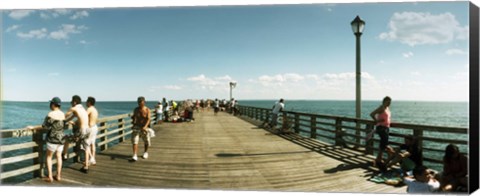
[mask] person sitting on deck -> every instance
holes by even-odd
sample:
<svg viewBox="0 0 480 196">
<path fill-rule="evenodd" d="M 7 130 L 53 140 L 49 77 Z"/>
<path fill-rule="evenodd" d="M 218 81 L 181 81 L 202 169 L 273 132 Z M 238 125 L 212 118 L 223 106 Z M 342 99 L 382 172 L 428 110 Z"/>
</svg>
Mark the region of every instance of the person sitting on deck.
<svg viewBox="0 0 480 196">
<path fill-rule="evenodd" d="M 405 176 L 403 182 L 408 186 L 407 188 L 407 192 L 410 193 L 429 193 L 437 191 L 439 189 L 440 185 L 439 181 L 436 180 L 433 176 L 433 172 L 430 171 L 427 167 L 423 166 L 418 166 L 413 169 L 413 177 L 411 176 Z"/>
<path fill-rule="evenodd" d="M 395 153 L 390 156 L 389 157 L 385 163 L 387 168 L 388 168 L 396 164 L 396 163 L 400 163 L 400 167 L 404 173 L 405 174 L 409 171 L 413 170 L 416 166 L 420 166 L 421 164 L 421 155 L 419 150 L 418 141 L 413 135 L 407 135 L 404 139 L 404 144 L 400 145 L 400 148 L 395 150 Z"/>
<path fill-rule="evenodd" d="M 465 155 L 461 154 L 457 146 L 453 144 L 449 144 L 445 150 L 445 154 L 443 160 L 444 168 L 443 166 L 443 171 L 440 175 L 440 180 L 442 185 L 441 187 L 442 191 L 466 191 L 468 184 L 468 159 Z"/>
</svg>

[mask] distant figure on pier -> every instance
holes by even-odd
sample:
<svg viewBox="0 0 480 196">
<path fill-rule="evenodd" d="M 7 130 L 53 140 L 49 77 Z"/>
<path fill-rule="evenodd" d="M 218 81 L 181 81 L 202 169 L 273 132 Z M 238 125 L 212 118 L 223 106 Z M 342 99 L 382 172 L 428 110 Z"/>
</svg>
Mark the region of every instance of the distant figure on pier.
<svg viewBox="0 0 480 196">
<path fill-rule="evenodd" d="M 46 161 L 48 172 L 48 178 L 45 180 L 48 182 L 52 182 L 54 178 L 52 172 L 52 161 L 53 153 L 56 153 L 57 163 L 57 173 L 54 180 L 61 181 L 62 159 L 62 153 L 65 141 L 64 129 L 64 125 L 65 115 L 60 109 L 61 105 L 61 101 L 59 97 L 54 97 L 50 102 L 50 110 L 51 110 L 45 118 L 41 128 L 48 130 L 46 138 Z"/>
<path fill-rule="evenodd" d="M 220 104 L 218 99 L 216 98 L 214 102 L 214 115 L 218 115 L 217 114 L 220 109 Z"/>
<path fill-rule="evenodd" d="M 276 102 L 272 108 L 272 118 L 270 124 L 269 122 L 269 127 L 273 129 L 274 131 L 276 128 L 279 114 L 283 111 L 285 106 L 284 103 L 284 99 L 282 98 L 277 102 Z"/>
<path fill-rule="evenodd" d="M 195 102 L 195 109 L 198 114 L 200 106 L 200 101 L 197 99 Z"/>
<path fill-rule="evenodd" d="M 375 163 L 381 171 L 386 171 L 386 166 L 383 159 L 383 154 L 386 150 L 387 153 L 394 154 L 394 149 L 388 146 L 389 140 L 389 131 L 391 120 L 391 113 L 389 108 L 391 103 L 391 97 L 386 96 L 383 100 L 381 105 L 376 109 L 369 114 L 376 124 L 375 132 L 379 135 L 380 139 L 377 158 L 376 157 Z"/>
<path fill-rule="evenodd" d="M 236 102 L 234 98 L 231 98 L 230 105 L 230 110 L 232 115 L 235 115 L 235 104 Z"/>
<path fill-rule="evenodd" d="M 77 144 L 74 149 L 77 155 L 77 160 L 80 160 L 80 149 L 84 150 L 85 156 L 85 166 L 81 168 L 81 172 L 88 173 L 89 162 L 90 154 L 90 142 L 88 139 L 89 135 L 88 131 L 89 125 L 88 114 L 82 105 L 80 96 L 74 95 L 72 98 L 71 104 L 72 106 L 65 115 L 67 123 L 73 124 L 73 140 L 65 143 L 64 154 L 64 159 L 68 159 L 67 158 L 69 143 L 73 141 Z M 71 121 L 74 118 L 78 119 L 75 122 Z"/>
<path fill-rule="evenodd" d="M 387 168 L 388 168 L 396 164 L 396 163 L 400 163 L 400 167 L 403 171 L 405 175 L 408 172 L 413 170 L 416 166 L 418 166 L 422 165 L 421 162 L 421 156 L 417 138 L 412 135 L 407 135 L 404 139 L 404 144 L 400 145 L 399 149 L 395 149 L 395 153 L 389 157 L 385 163 Z"/>
<path fill-rule="evenodd" d="M 156 124 L 161 124 L 161 123 L 163 120 L 163 111 L 164 113 L 162 102 L 159 101 L 156 107 L 155 108 L 156 116 L 156 120 L 157 120 Z"/>
<path fill-rule="evenodd" d="M 169 113 L 170 107 L 168 101 L 167 102 L 166 98 L 163 98 L 162 102 L 163 110 L 163 119 L 166 121 L 168 121 L 169 117 Z"/>
<path fill-rule="evenodd" d="M 438 190 L 440 186 L 440 183 L 434 178 L 433 173 L 429 169 L 424 166 L 418 166 L 413 169 L 413 177 L 411 176 L 405 176 L 403 182 L 408 186 L 407 188 L 407 192 L 410 193 L 430 193 L 434 192 Z"/>
<path fill-rule="evenodd" d="M 91 157 L 89 161 L 91 165 L 96 165 L 96 157 L 95 159 L 96 153 L 96 144 L 95 144 L 98 131 L 97 121 L 98 117 L 98 112 L 95 106 L 96 100 L 94 97 L 88 97 L 86 103 L 87 107 L 87 111 L 89 122 L 89 133 L 88 143 L 90 143 L 90 152 Z"/>
<path fill-rule="evenodd" d="M 443 160 L 443 171 L 440 176 L 442 186 L 442 191 L 459 191 L 466 192 L 468 185 L 468 159 L 465 155 L 461 154 L 457 146 L 453 144 L 449 144 L 445 150 L 445 154 Z"/>
<path fill-rule="evenodd" d="M 132 129 L 132 136 L 131 138 L 133 150 L 133 154 L 132 159 L 133 161 L 137 161 L 137 157 L 138 147 L 139 138 L 141 137 L 144 143 L 144 153 L 142 157 L 142 158 L 147 159 L 148 157 L 148 149 L 151 144 L 150 137 L 148 133 L 148 127 L 150 123 L 150 112 L 149 108 L 145 106 L 145 98 L 141 96 L 137 98 L 138 107 L 135 108 L 133 112 L 132 121 L 133 126 Z"/>
</svg>

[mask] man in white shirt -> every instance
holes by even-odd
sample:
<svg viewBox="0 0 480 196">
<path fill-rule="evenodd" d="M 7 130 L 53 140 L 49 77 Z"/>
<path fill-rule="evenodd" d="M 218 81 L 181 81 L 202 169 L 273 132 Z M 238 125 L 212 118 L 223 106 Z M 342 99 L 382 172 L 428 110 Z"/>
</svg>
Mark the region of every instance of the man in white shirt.
<svg viewBox="0 0 480 196">
<path fill-rule="evenodd" d="M 278 116 L 283 110 L 284 108 L 284 100 L 283 98 L 276 102 L 272 109 L 272 119 L 270 125 L 271 128 L 275 129 L 277 124 Z"/>
<path fill-rule="evenodd" d="M 408 186 L 407 191 L 409 193 L 430 193 L 438 190 L 440 186 L 440 183 L 434 178 L 429 170 L 424 166 L 417 166 L 413 171 L 414 178 L 413 176 L 413 178 L 409 176 L 405 177 L 404 178 L 404 183 Z"/>
</svg>

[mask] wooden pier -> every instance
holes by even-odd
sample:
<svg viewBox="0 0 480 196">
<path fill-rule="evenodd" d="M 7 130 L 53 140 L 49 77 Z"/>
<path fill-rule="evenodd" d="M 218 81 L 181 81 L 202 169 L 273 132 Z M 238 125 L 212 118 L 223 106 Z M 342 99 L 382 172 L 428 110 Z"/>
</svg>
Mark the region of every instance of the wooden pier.
<svg viewBox="0 0 480 196">
<path fill-rule="evenodd" d="M 295 134 L 275 135 L 251 123 L 226 113 L 220 113 L 215 117 L 212 112 L 203 112 L 195 114 L 196 122 L 170 123 L 164 123 L 160 125 L 155 125 L 156 135 L 152 140 L 152 146 L 149 151 L 150 158 L 146 159 L 139 158 L 138 162 L 129 162 L 132 153 L 130 141 L 124 142 L 98 153 L 96 166 L 92 166 L 88 175 L 79 171 L 81 164 L 77 163 L 63 168 L 63 181 L 50 183 L 52 186 L 109 187 L 134 188 L 175 189 L 279 191 L 386 193 L 405 193 L 405 187 L 395 187 L 383 184 L 378 184 L 368 180 L 375 170 L 368 165 L 372 158 L 362 153 L 325 144 L 312 139 L 301 137 Z M 23 186 L 49 186 L 49 183 L 37 178 L 21 184 Z M 141 153 L 143 148 L 141 141 L 139 147 Z"/>
<path fill-rule="evenodd" d="M 291 124 L 292 133 L 284 134 L 277 134 L 258 127 L 268 115 L 268 109 L 248 107 L 240 107 L 240 117 L 223 112 L 214 115 L 212 110 L 195 113 L 195 122 L 165 123 L 151 126 L 155 129 L 156 135 L 152 140 L 148 159 L 142 159 L 143 143 L 139 142 L 139 160 L 135 162 L 129 161 L 132 155 L 132 147 L 129 137 L 131 133 L 131 114 L 120 115 L 100 119 L 97 146 L 97 165 L 92 166 L 88 175 L 80 172 L 81 164 L 69 159 L 63 169 L 62 181 L 50 183 L 44 181 L 40 178 L 45 173 L 44 154 L 40 147 L 44 145 L 41 140 L 42 130 L 1 130 L 2 137 L 32 137 L 32 142 L 0 146 L 1 152 L 30 148 L 34 152 L 1 159 L 1 164 L 12 164 L 30 159 L 35 160 L 33 165 L 0 173 L 0 180 L 32 172 L 36 178 L 14 185 L 29 186 L 45 186 L 105 188 L 137 188 L 160 189 L 264 191 L 351 193 L 406 193 L 406 186 L 393 186 L 368 180 L 379 171 L 370 164 L 374 158 L 372 154 L 372 144 L 360 140 L 361 135 L 356 136 L 361 142 L 345 147 L 337 140 L 343 136 L 355 137 L 353 132 L 360 131 L 364 136 L 372 122 L 364 120 L 289 112 L 284 112 L 285 121 L 279 124 Z M 469 130 L 461 128 L 451 128 L 401 124 L 394 124 L 394 126 L 411 130 L 426 142 L 431 138 L 423 135 L 423 131 L 436 131 L 466 134 Z M 353 128 L 352 121 L 366 126 L 361 130 L 344 130 Z M 334 144 L 320 141 L 319 137 L 333 138 Z M 442 142 L 452 142 L 462 144 L 467 141 L 447 139 Z M 424 160 L 438 161 L 431 158 L 424 158 Z"/>
</svg>

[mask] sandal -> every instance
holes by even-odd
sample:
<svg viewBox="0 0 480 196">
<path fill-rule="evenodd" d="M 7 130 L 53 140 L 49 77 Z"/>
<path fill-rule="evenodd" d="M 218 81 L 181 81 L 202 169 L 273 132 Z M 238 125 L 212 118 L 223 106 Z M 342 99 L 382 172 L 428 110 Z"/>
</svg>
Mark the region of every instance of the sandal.
<svg viewBox="0 0 480 196">
<path fill-rule="evenodd" d="M 84 167 L 83 167 L 79 170 L 82 172 L 86 174 L 88 174 L 89 169 Z"/>
<path fill-rule="evenodd" d="M 47 177 L 46 176 L 43 180 L 46 182 L 51 183 L 53 182 L 53 179 L 51 179 Z"/>
<path fill-rule="evenodd" d="M 56 175 L 52 177 L 54 178 L 53 179 L 57 181 L 61 181 L 61 177 L 59 177 Z"/>
</svg>

